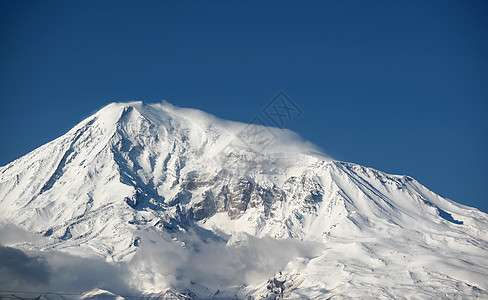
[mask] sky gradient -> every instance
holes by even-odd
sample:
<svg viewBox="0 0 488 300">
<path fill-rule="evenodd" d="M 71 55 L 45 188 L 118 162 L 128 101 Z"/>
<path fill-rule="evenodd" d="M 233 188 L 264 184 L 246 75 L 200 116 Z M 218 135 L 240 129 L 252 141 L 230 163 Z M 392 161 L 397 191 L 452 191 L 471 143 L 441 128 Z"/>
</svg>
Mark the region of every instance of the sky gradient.
<svg viewBox="0 0 488 300">
<path fill-rule="evenodd" d="M 145 102 L 158 102 L 164 99 L 177 106 L 197 108 L 225 119 L 248 122 L 257 116 L 272 125 L 262 111 L 278 91 L 284 91 L 302 111 L 301 116 L 286 122 L 285 126 L 321 147 L 335 159 L 358 163 L 390 173 L 410 175 L 440 195 L 487 212 L 488 152 L 488 17 L 488 4 L 484 1 L 268 1 L 262 2 L 204 1 L 0 1 L 0 165 L 4 165 L 63 134 L 80 121 L 110 102 L 141 100 Z"/>
</svg>

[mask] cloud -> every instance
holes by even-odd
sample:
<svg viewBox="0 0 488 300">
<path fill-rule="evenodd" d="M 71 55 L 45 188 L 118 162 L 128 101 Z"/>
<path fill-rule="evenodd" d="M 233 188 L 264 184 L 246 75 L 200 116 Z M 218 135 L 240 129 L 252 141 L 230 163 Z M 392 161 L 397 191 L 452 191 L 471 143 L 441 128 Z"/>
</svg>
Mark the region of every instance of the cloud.
<svg viewBox="0 0 488 300">
<path fill-rule="evenodd" d="M 210 232 L 198 232 L 194 231 L 174 233 L 149 230 L 136 232 L 142 240 L 138 250 L 131 260 L 114 263 L 109 263 L 99 256 L 82 257 L 58 251 L 44 251 L 20 249 L 0 245 L 0 286 L 5 290 L 74 293 L 78 294 L 96 289 L 103 289 L 119 295 L 139 295 L 143 292 L 159 293 L 167 290 L 184 291 L 190 290 L 202 298 L 210 297 L 218 291 L 236 291 L 245 284 L 252 284 L 264 282 L 270 278 L 290 261 L 297 257 L 314 257 L 320 250 L 320 244 L 290 239 L 279 240 L 268 237 L 258 238 L 243 233 L 232 237 L 218 236 Z M 21 229 L 15 228 L 19 233 Z"/>
<path fill-rule="evenodd" d="M 29 232 L 17 226 L 10 223 L 0 223 L 0 244 L 5 245 L 14 245 L 20 243 L 32 243 L 40 241 L 42 237 Z"/>
<path fill-rule="evenodd" d="M 243 147 L 251 150 L 268 154 L 273 154 L 298 153 L 310 155 L 322 160 L 329 160 L 332 158 L 325 153 L 324 149 L 304 139 L 298 134 L 290 130 L 274 127 L 272 123 L 265 122 L 264 116 L 254 118 L 249 121 L 254 124 L 249 124 L 221 119 L 211 114 L 195 109 L 178 107 L 164 101 L 159 106 L 170 113 L 188 120 L 188 126 L 198 127 L 203 131 L 213 130 L 220 135 L 220 140 L 215 147 L 217 152 L 221 151 L 231 144 L 235 146 Z"/>
<path fill-rule="evenodd" d="M 49 284 L 51 272 L 46 260 L 40 256 L 28 256 L 23 251 L 9 247 L 0 246 L 0 286 L 4 287 L 13 286 L 33 286 L 35 287 Z"/>
<path fill-rule="evenodd" d="M 140 276 L 132 283 L 138 286 L 146 285 L 148 289 L 161 287 L 161 282 L 166 282 L 168 287 L 172 286 L 182 290 L 189 289 L 195 292 L 202 291 L 199 297 L 207 297 L 212 295 L 218 290 L 236 290 L 244 284 L 249 284 L 263 282 L 270 278 L 290 261 L 299 256 L 314 257 L 321 249 L 320 244 L 290 239 L 278 240 L 270 237 L 258 238 L 242 233 L 237 239 L 227 243 L 223 240 L 215 239 L 202 240 L 199 236 L 191 233 L 180 237 L 177 241 L 152 233 L 145 233 L 142 237 L 142 244 L 130 265 L 135 274 L 151 274 L 151 278 L 158 278 L 152 287 L 148 279 Z"/>
<path fill-rule="evenodd" d="M 1 290 L 23 291 L 38 291 L 42 292 L 53 291 L 67 293 L 81 293 L 98 288 L 110 290 L 120 294 L 127 294 L 136 293 L 135 289 L 130 289 L 123 275 L 128 270 L 125 264 L 109 264 L 103 258 L 95 256 L 89 257 L 82 257 L 58 251 L 42 251 L 30 249 L 34 245 L 44 243 L 48 238 L 32 234 L 20 228 L 10 224 L 1 224 L 0 229 L 0 284 Z"/>
<path fill-rule="evenodd" d="M 124 287 L 125 283 L 120 274 L 118 266 L 110 264 L 100 258 L 96 257 L 85 258 L 59 252 L 47 252 L 45 255 L 47 261 L 52 270 L 51 274 L 52 280 L 51 287 L 57 290 L 67 289 L 70 292 L 81 293 L 96 288 L 107 289 L 121 293 L 126 292 Z"/>
<path fill-rule="evenodd" d="M 53 291 L 65 293 L 81 293 L 98 288 L 109 290 L 121 294 L 134 293 L 135 291 L 129 289 L 125 279 L 122 276 L 125 270 L 124 265 L 112 265 L 97 257 L 86 258 L 72 255 L 56 251 L 24 251 L 10 247 L 0 246 L 0 285 L 3 290 L 24 291 L 37 291 L 44 292 Z"/>
</svg>

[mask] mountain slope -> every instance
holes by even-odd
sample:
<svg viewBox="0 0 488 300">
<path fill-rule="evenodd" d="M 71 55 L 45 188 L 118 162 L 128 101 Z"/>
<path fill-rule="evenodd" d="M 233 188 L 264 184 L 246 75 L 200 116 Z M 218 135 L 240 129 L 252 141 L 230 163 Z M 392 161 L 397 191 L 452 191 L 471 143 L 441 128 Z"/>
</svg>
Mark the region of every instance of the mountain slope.
<svg viewBox="0 0 488 300">
<path fill-rule="evenodd" d="M 463 296 L 486 297 L 488 286 L 488 216 L 476 209 L 463 206 L 435 194 L 410 177 L 391 175 L 354 164 L 332 160 L 290 131 L 221 120 L 197 110 L 176 108 L 167 103 L 150 105 L 135 102 L 109 105 L 76 126 L 63 136 L 0 168 L 0 219 L 43 237 L 33 241 L 10 243 L 17 248 L 42 253 L 61 251 L 70 255 L 103 258 L 112 265 L 128 267 L 128 276 L 120 280 L 137 292 L 164 293 L 178 297 L 298 298 L 325 298 L 333 296 L 450 298 Z M 110 290 L 111 286 L 98 285 L 94 287 Z"/>
</svg>

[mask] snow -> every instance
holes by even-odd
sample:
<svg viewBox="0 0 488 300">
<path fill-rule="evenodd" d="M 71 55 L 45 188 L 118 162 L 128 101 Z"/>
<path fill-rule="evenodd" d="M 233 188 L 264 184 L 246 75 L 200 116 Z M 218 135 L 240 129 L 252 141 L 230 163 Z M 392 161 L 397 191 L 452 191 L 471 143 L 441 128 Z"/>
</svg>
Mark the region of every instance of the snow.
<svg viewBox="0 0 488 300">
<path fill-rule="evenodd" d="M 488 215 L 437 195 L 409 176 L 392 175 L 355 164 L 333 160 L 291 131 L 254 125 L 259 136 L 249 137 L 250 125 L 220 119 L 199 110 L 176 107 L 168 103 L 150 104 L 133 102 L 110 104 L 83 121 L 63 136 L 0 168 L 0 240 L 4 253 L 46 262 L 35 267 L 49 273 L 50 281 L 41 288 L 75 294 L 74 298 L 128 295 L 155 295 L 182 298 L 248 298 L 252 299 L 353 297 L 370 298 L 487 298 L 488 283 Z M 27 287 L 40 290 L 35 280 L 27 283 L 16 279 L 19 270 L 0 262 L 0 284 L 13 289 Z M 270 137 L 274 138 L 267 147 L 257 149 L 253 143 Z M 88 273 L 84 266 L 92 266 L 97 275 Z M 36 273 L 31 264 L 24 269 Z"/>
</svg>

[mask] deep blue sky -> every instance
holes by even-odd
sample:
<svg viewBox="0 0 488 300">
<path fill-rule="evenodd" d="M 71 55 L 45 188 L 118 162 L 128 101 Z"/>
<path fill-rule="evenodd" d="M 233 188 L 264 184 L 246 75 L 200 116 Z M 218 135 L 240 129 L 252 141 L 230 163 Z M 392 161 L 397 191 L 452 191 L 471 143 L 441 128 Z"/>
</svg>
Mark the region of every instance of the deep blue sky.
<svg viewBox="0 0 488 300">
<path fill-rule="evenodd" d="M 0 1 L 0 165 L 4 165 L 64 133 L 81 120 L 109 102 L 137 100 L 156 102 L 165 99 L 178 106 L 198 108 L 223 118 L 245 122 L 263 114 L 261 110 L 278 91 L 284 90 L 302 110 L 304 114 L 284 125 L 324 148 L 334 158 L 358 163 L 391 173 L 410 175 L 441 195 L 488 212 L 487 184 L 488 180 L 488 120 L 486 116 L 488 99 L 488 6 L 486 1 L 259 1 L 254 2 L 214 1 L 210 2 L 196 1 Z"/>
</svg>

